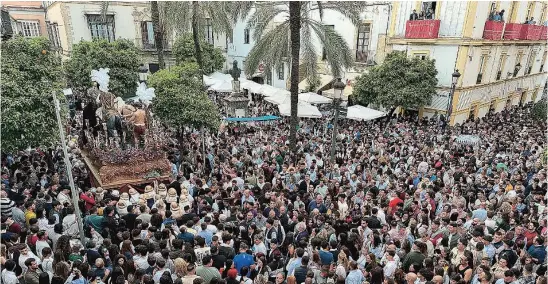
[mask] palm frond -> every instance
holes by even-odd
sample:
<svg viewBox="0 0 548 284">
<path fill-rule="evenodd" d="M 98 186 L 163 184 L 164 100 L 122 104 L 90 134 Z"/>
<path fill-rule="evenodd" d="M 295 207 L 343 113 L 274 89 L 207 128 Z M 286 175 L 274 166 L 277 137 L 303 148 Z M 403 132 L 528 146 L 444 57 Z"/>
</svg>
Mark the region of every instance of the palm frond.
<svg viewBox="0 0 548 284">
<path fill-rule="evenodd" d="M 258 5 L 251 15 L 249 21 L 248 19 L 247 28 L 253 31 L 252 38 L 253 36 L 254 41 L 258 41 L 262 37 L 264 32 L 271 21 L 277 16 L 282 13 L 288 13 L 288 9 L 283 6 L 279 5 Z"/>
<path fill-rule="evenodd" d="M 221 32 L 226 34 L 230 38 L 232 37 L 233 23 L 230 17 L 230 6 L 227 4 L 219 4 L 219 2 L 200 2 L 201 8 L 205 15 L 200 19 L 205 20 L 207 17 L 211 22 L 213 31 L 218 33 Z M 204 31 L 206 30 L 202 29 Z"/>
<path fill-rule="evenodd" d="M 317 51 L 314 45 L 310 25 L 303 25 L 301 29 L 301 55 L 300 57 L 302 62 L 301 66 L 304 66 L 301 69 L 303 77 L 298 80 L 301 81 L 305 78 L 310 79 L 317 75 L 318 67 L 318 60 Z"/>
<path fill-rule="evenodd" d="M 319 1 L 312 4 L 312 8 L 309 10 L 313 11 L 317 10 L 322 11 L 319 13 L 323 13 L 323 11 L 328 10 L 336 11 L 343 15 L 343 16 L 347 18 L 355 25 L 359 24 L 361 22 L 360 15 L 364 10 L 366 6 L 376 5 L 372 2 L 362 1 L 343 1 L 339 2 L 335 1 Z"/>
<path fill-rule="evenodd" d="M 192 2 L 188 1 L 159 1 L 158 3 L 160 15 L 160 20 L 168 35 L 174 32 L 178 34 L 184 33 L 189 31 L 191 26 L 192 18 Z"/>
<path fill-rule="evenodd" d="M 229 1 L 223 3 L 229 3 L 229 9 L 231 18 L 234 24 L 235 23 L 239 21 L 244 21 L 255 6 L 255 2 L 253 1 L 238 1 L 228 2 Z"/>
<path fill-rule="evenodd" d="M 261 40 L 256 43 L 247 56 L 244 68 L 246 75 L 252 75 L 257 70 L 260 63 L 263 63 L 267 69 L 278 65 L 282 58 L 290 58 L 289 22 L 284 22 L 266 33 Z"/>
<path fill-rule="evenodd" d="M 324 25 L 316 21 L 310 20 L 305 21 L 311 28 L 319 39 L 325 49 L 328 63 L 334 77 L 340 77 L 345 69 L 350 68 L 353 64 L 353 58 L 346 40 L 332 28 Z"/>
<path fill-rule="evenodd" d="M 323 18 L 324 12 L 323 5 L 321 1 L 317 1 L 316 4 L 319 14 L 321 22 L 322 20 L 323 22 Z"/>
</svg>

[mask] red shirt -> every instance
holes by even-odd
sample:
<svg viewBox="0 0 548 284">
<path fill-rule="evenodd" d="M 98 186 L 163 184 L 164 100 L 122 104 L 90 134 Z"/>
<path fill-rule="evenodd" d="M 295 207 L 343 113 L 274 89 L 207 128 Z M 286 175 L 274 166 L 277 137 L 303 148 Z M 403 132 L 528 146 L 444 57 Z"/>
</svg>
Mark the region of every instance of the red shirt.
<svg viewBox="0 0 548 284">
<path fill-rule="evenodd" d="M 93 197 L 90 197 L 83 193 L 80 193 L 80 198 L 85 201 L 85 207 L 86 211 L 88 211 L 95 205 L 95 201 Z"/>
</svg>

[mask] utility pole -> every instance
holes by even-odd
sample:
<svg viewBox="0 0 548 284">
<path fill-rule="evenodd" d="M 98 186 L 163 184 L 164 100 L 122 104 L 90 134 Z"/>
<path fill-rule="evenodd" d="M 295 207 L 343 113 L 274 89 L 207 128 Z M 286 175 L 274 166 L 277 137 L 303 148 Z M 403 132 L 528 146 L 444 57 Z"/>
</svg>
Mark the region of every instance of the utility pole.
<svg viewBox="0 0 548 284">
<path fill-rule="evenodd" d="M 67 174 L 69 179 L 69 184 L 71 189 L 72 201 L 77 222 L 79 229 L 80 240 L 83 246 L 85 246 L 85 237 L 84 233 L 82 216 L 78 204 L 79 197 L 75 186 L 73 177 L 72 172 L 72 165 L 69 159 L 68 154 L 65 135 L 61 118 L 60 111 L 60 104 L 57 98 L 54 90 L 52 93 L 54 101 L 57 121 L 58 123 L 59 132 L 62 145 L 65 162 Z"/>
</svg>

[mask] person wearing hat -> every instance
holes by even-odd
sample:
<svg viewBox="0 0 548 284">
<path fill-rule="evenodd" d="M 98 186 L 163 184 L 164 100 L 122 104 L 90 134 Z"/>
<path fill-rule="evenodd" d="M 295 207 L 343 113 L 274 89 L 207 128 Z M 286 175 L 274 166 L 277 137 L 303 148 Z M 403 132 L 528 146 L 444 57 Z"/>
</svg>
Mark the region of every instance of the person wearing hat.
<svg viewBox="0 0 548 284">
<path fill-rule="evenodd" d="M 155 199 L 156 193 L 153 186 L 149 185 L 148 185 L 145 187 L 144 194 L 141 195 L 140 198 L 145 200 L 146 201 L 146 205 L 150 208 L 152 208 L 155 202 Z"/>
<path fill-rule="evenodd" d="M 119 201 L 121 201 L 125 202 L 126 205 L 129 205 L 130 203 L 129 198 L 130 200 L 130 197 L 128 193 L 127 192 L 123 192 L 123 194 L 122 192 L 119 198 Z"/>
<path fill-rule="evenodd" d="M 140 196 L 139 192 L 134 188 L 132 187 L 130 187 L 128 191 L 129 195 L 129 202 L 133 204 L 133 205 L 137 205 L 139 204 Z"/>
<path fill-rule="evenodd" d="M 96 189 L 95 196 L 95 200 L 98 202 L 102 201 L 104 198 L 104 191 L 102 187 L 97 187 Z"/>
<path fill-rule="evenodd" d="M 120 200 L 117 202 L 116 209 L 117 213 L 121 216 L 124 216 L 129 213 L 128 212 L 127 208 L 128 204 L 126 201 Z"/>
<path fill-rule="evenodd" d="M 161 183 L 160 183 L 157 188 L 157 198 L 158 196 L 162 199 L 163 199 L 164 201 L 167 196 L 167 189 L 165 184 Z"/>
<path fill-rule="evenodd" d="M 169 188 L 167 192 L 167 196 L 165 198 L 166 203 L 170 204 L 174 202 L 178 202 L 177 190 L 176 192 L 175 188 Z"/>
<path fill-rule="evenodd" d="M 170 205 L 170 210 L 172 214 L 172 218 L 177 219 L 181 218 L 183 214 L 183 212 L 178 203 L 174 202 L 173 201 Z"/>
</svg>

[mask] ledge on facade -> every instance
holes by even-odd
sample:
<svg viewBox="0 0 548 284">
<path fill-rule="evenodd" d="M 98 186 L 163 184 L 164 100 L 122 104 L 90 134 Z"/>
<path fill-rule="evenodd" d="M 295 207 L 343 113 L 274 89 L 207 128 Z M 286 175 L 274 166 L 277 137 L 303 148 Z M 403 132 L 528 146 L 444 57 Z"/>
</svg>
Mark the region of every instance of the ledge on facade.
<svg viewBox="0 0 548 284">
<path fill-rule="evenodd" d="M 406 23 L 405 38 L 412 39 L 433 39 L 438 38 L 438 36 L 441 20 L 408 20 Z"/>
<path fill-rule="evenodd" d="M 388 38 L 388 44 L 417 44 L 440 45 L 469 45 L 473 46 L 492 45 L 501 45 L 516 44 L 531 45 L 546 44 L 546 40 L 522 40 L 518 39 L 510 41 L 500 40 L 495 40 L 477 39 L 457 37 L 441 37 L 433 39 L 412 39 L 401 37 L 394 36 Z"/>
<path fill-rule="evenodd" d="M 460 91 L 464 91 L 476 89 L 485 87 L 491 85 L 505 84 L 506 83 L 512 81 L 516 81 L 520 80 L 541 75 L 542 76 L 546 76 L 547 73 L 548 75 L 548 72 L 537 72 L 539 73 L 534 73 L 526 75 L 515 77 L 500 80 L 487 83 L 477 84 L 472 85 L 468 86 L 460 87 L 455 88 Z"/>
</svg>

